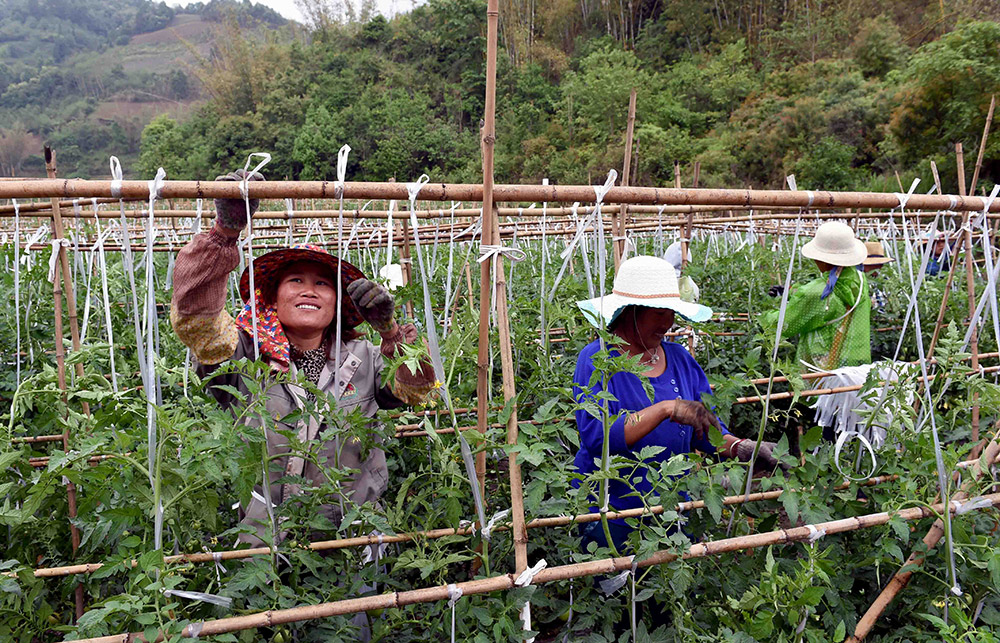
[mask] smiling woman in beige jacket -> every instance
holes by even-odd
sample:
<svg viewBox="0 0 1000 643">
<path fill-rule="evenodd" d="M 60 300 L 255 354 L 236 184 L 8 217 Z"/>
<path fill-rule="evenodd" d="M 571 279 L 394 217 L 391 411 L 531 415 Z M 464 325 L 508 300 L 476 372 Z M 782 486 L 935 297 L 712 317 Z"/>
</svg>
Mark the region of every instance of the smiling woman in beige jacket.
<svg viewBox="0 0 1000 643">
<path fill-rule="evenodd" d="M 382 386 L 383 358 L 393 356 L 401 345 L 419 340 L 415 326 L 395 323 L 393 298 L 383 287 L 365 278 L 359 269 L 315 246 L 301 245 L 268 253 L 254 260 L 254 307 L 251 303 L 248 268 L 241 276 L 240 292 L 244 307 L 235 320 L 225 309 L 227 278 L 239 263 L 238 238 L 247 221 L 247 205 L 240 199 L 216 200 L 216 225 L 208 232 L 197 235 L 180 251 L 175 265 L 171 320 L 175 332 L 197 359 L 199 376 L 209 377 L 223 362 L 258 356 L 274 370 L 305 378 L 325 393 L 338 395 L 338 408 L 344 412 L 356 411 L 373 418 L 378 410 L 422 402 L 434 383 L 433 369 L 426 360 L 416 375 L 401 365 L 390 385 Z M 342 437 L 314 415 L 302 414 L 293 422 L 282 421 L 313 398 L 300 385 L 282 382 L 269 386 L 265 406 L 277 429 L 295 433 L 301 442 L 320 441 L 320 460 L 351 472 L 335 502 L 323 503 L 321 511 L 336 527 L 343 515 L 343 500 L 359 504 L 376 501 L 388 486 L 385 453 L 381 448 L 365 449 L 357 438 Z M 317 486 L 327 479 L 316 463 L 289 455 L 288 438 L 278 432 L 267 430 L 267 448 L 272 461 L 269 473 L 271 502 L 276 505 L 301 492 L 297 484 L 277 484 L 285 476 L 300 477 Z M 263 542 L 269 522 L 261 485 L 256 487 L 255 499 L 242 508 L 243 522 L 254 528 L 255 534 L 242 534 L 241 540 L 257 546 Z M 226 409 L 236 405 L 236 397 L 217 385 L 227 385 L 246 396 L 249 392 L 242 375 L 227 373 L 211 377 L 209 391 Z M 382 336 L 377 348 L 355 328 L 366 321 Z M 337 306 L 337 269 L 341 276 L 341 292 L 348 294 Z M 239 181 L 245 177 L 241 170 L 217 179 Z M 338 309 L 341 321 L 341 345 L 335 346 Z M 259 203 L 251 199 L 249 212 L 252 216 Z M 264 180 L 259 173 L 247 180 Z M 258 347 L 254 349 L 254 326 Z"/>
</svg>

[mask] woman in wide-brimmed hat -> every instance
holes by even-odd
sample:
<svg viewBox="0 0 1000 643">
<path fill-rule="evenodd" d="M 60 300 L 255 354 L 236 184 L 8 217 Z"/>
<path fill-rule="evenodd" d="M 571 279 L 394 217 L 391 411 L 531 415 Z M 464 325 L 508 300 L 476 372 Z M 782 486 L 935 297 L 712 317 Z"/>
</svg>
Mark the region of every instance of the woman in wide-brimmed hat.
<svg viewBox="0 0 1000 643">
<path fill-rule="evenodd" d="M 814 238 L 801 248 L 802 256 L 813 260 L 822 275 L 795 290 L 789 297 L 785 313 L 782 337 L 788 339 L 798 337 L 796 359 L 807 366 L 825 370 L 870 363 L 870 302 L 867 279 L 858 267 L 867 257 L 866 245 L 856 238 L 852 229 L 842 222 L 827 222 L 819 227 Z M 778 309 L 762 314 L 761 324 L 772 331 L 777 325 Z"/>
<path fill-rule="evenodd" d="M 709 454 L 716 451 L 709 439 L 709 431 L 713 426 L 722 431 L 724 442 L 721 455 L 748 461 L 754 449 L 754 440 L 742 440 L 729 433 L 713 412 L 702 403 L 702 396 L 712 392 L 705 373 L 692 356 L 680 345 L 666 341 L 664 335 L 672 327 L 677 313 L 695 323 L 711 318 L 711 308 L 681 299 L 676 273 L 672 265 L 659 257 L 638 256 L 621 263 L 611 294 L 577 303 L 588 319 L 597 328 L 605 327 L 620 340 L 612 351 L 637 356 L 654 394 L 651 402 L 639 375 L 631 372 L 612 373 L 607 380 L 595 377 L 594 355 L 601 350 L 599 339 L 592 342 L 580 352 L 574 375 L 574 396 L 577 401 L 595 400 L 605 390 L 614 397 L 606 402 L 611 421 L 608 445 L 610 456 L 625 455 L 635 459 L 644 447 L 661 447 L 660 451 L 644 461 L 653 467 L 677 454 L 691 453 L 695 449 Z M 586 475 L 599 469 L 604 446 L 604 420 L 581 408 L 575 415 L 580 437 L 580 447 L 575 459 L 576 470 Z M 610 506 L 614 511 L 642 507 L 644 501 L 632 489 L 646 495 L 653 489 L 643 466 L 627 480 L 612 480 L 609 486 Z M 580 529 L 585 549 L 590 541 L 608 546 L 601 523 L 588 523 Z M 632 529 L 621 519 L 609 521 L 612 539 L 620 550 Z M 771 452 L 772 444 L 764 442 L 756 460 L 759 470 L 773 471 L 778 464 Z"/>
<path fill-rule="evenodd" d="M 258 356 L 275 370 L 306 379 L 324 393 L 336 395 L 338 408 L 346 413 L 355 410 L 373 418 L 379 408 L 391 408 L 422 401 L 434 384 L 433 368 L 425 361 L 417 374 L 402 365 L 388 385 L 382 385 L 383 358 L 393 356 L 401 345 L 419 340 L 412 324 L 400 326 L 394 319 L 393 297 L 380 285 L 365 278 L 359 269 L 313 245 L 300 245 L 267 253 L 254 261 L 254 290 L 251 294 L 249 268 L 242 273 L 239 286 L 244 306 L 234 321 L 225 307 L 227 279 L 239 262 L 238 236 L 247 223 L 247 207 L 242 199 L 216 200 L 216 222 L 210 232 L 199 234 L 179 252 L 175 267 L 171 321 L 178 338 L 193 351 L 201 377 L 210 376 L 220 363 Z M 386 488 L 388 474 L 384 450 L 366 447 L 352 436 L 340 436 L 312 414 L 303 414 L 294 420 L 287 419 L 314 397 L 288 377 L 267 387 L 266 409 L 281 432 L 267 430 L 267 447 L 273 466 L 269 472 L 271 501 L 275 505 L 301 492 L 300 484 L 276 484 L 280 478 L 297 477 L 319 486 L 328 479 L 315 462 L 289 455 L 287 432 L 296 433 L 302 442 L 319 441 L 319 459 L 352 472 L 342 484 L 343 497 L 357 505 L 376 501 Z M 269 519 L 262 488 L 258 485 L 254 499 L 243 508 L 243 522 L 255 530 L 240 539 L 258 546 L 267 532 Z M 226 409 L 237 404 L 236 390 L 246 399 L 250 393 L 242 375 L 228 373 L 212 376 L 209 390 Z M 357 327 L 367 321 L 383 338 L 379 347 L 366 340 Z M 340 503 L 320 509 L 333 526 L 339 525 L 344 509 Z M 241 181 L 246 175 L 238 171 L 216 180 Z M 335 345 L 338 314 L 341 328 L 341 345 Z M 251 216 L 259 204 L 252 199 L 249 206 Z M 258 173 L 248 180 L 264 180 Z"/>
</svg>

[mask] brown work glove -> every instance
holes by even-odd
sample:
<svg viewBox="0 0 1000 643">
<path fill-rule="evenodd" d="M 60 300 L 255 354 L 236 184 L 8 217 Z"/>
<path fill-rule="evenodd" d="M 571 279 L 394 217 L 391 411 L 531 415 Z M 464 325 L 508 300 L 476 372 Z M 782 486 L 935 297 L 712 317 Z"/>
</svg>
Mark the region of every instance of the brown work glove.
<svg viewBox="0 0 1000 643">
<path fill-rule="evenodd" d="M 214 201 L 216 212 L 216 223 L 220 226 L 232 230 L 242 230 L 247 224 L 247 205 L 243 199 L 218 199 Z M 248 173 L 242 168 L 224 175 L 216 177 L 215 181 L 227 181 L 242 182 Z M 249 213 L 252 217 L 259 206 L 259 199 L 249 199 Z M 264 181 L 265 177 L 259 171 L 249 175 L 248 181 Z"/>
<path fill-rule="evenodd" d="M 783 471 L 787 470 L 787 466 L 777 460 L 773 454 L 773 450 L 775 446 L 774 442 L 762 441 L 754 465 L 754 474 L 771 475 L 779 466 Z M 755 444 L 755 440 L 749 439 L 742 439 L 736 444 L 735 457 L 742 462 L 749 462 L 752 456 Z"/>
<path fill-rule="evenodd" d="M 378 332 L 383 335 L 394 331 L 396 326 L 393 318 L 394 312 L 394 303 L 392 295 L 383 287 L 375 282 L 367 279 L 361 278 L 350 283 L 347 287 L 347 293 L 363 318 Z"/>
<path fill-rule="evenodd" d="M 675 398 L 670 419 L 676 423 L 691 426 L 694 431 L 694 436 L 699 439 L 705 439 L 711 426 L 721 429 L 718 418 L 703 403 Z"/>
</svg>

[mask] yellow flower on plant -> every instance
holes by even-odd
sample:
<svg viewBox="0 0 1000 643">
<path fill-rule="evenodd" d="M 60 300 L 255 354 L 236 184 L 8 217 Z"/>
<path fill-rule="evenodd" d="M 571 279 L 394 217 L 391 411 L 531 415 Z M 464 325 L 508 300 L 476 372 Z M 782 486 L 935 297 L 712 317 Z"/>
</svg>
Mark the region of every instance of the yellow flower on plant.
<svg viewBox="0 0 1000 643">
<path fill-rule="evenodd" d="M 442 388 L 444 384 L 439 380 L 435 380 L 433 387 L 434 389 L 438 389 Z"/>
</svg>

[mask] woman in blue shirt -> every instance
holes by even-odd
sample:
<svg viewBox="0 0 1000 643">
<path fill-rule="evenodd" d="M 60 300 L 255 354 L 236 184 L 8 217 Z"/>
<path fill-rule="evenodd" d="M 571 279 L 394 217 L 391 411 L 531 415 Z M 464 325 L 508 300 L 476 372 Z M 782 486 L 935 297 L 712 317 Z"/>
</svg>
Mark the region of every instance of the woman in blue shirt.
<svg viewBox="0 0 1000 643">
<path fill-rule="evenodd" d="M 711 394 L 711 389 L 704 371 L 683 347 L 665 340 L 664 335 L 673 325 L 677 313 L 692 321 L 705 321 L 711 317 L 711 308 L 680 299 L 676 271 L 666 260 L 650 256 L 638 256 L 621 263 L 611 295 L 577 303 L 594 326 L 604 326 L 620 340 L 615 350 L 638 357 L 654 393 L 652 403 L 639 376 L 630 372 L 612 373 L 605 386 L 614 399 L 597 402 L 606 405 L 611 423 L 608 444 L 609 456 L 622 455 L 635 459 L 645 446 L 663 447 L 660 452 L 644 461 L 653 467 L 677 454 L 691 453 L 695 449 L 707 453 L 717 452 L 709 440 L 709 430 L 714 426 L 722 432 L 724 444 L 720 455 L 750 461 L 755 441 L 734 437 L 701 401 L 703 394 Z M 581 408 L 575 415 L 581 441 L 574 463 L 579 472 L 586 475 L 600 469 L 604 445 L 604 420 Z M 610 511 L 643 507 L 643 499 L 634 493 L 647 494 L 653 489 L 646 476 L 646 466 L 629 475 L 629 482 L 617 479 L 610 481 L 607 502 Z M 604 390 L 605 382 L 595 375 L 594 356 L 601 348 L 599 339 L 586 346 L 579 355 L 574 376 L 574 397 L 581 403 Z M 592 541 L 606 548 L 607 543 L 601 522 L 586 523 L 582 530 L 584 549 Z M 772 453 L 773 443 L 763 442 L 756 460 L 758 470 L 772 471 L 778 464 Z M 631 530 L 622 519 L 609 521 L 611 537 L 620 552 Z"/>
</svg>

